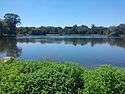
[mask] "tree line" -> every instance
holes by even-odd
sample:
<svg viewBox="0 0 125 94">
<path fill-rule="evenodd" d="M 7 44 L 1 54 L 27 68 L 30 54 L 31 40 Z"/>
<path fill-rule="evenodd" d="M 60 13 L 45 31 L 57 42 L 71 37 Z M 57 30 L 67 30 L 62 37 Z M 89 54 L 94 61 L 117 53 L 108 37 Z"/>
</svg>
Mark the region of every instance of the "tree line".
<svg viewBox="0 0 125 94">
<path fill-rule="evenodd" d="M 7 13 L 6 15 L 5 13 L 4 19 L 0 19 L 0 34 L 1 36 L 8 35 L 14 35 L 18 34 L 27 35 L 39 35 L 54 34 L 58 34 L 62 35 L 69 34 L 99 34 L 104 35 L 119 36 L 121 34 L 125 34 L 125 24 L 121 24 L 117 26 L 111 26 L 107 27 L 101 26 L 96 26 L 93 24 L 89 27 L 85 25 L 77 26 L 78 25 L 68 26 L 63 27 L 65 28 L 59 27 L 48 26 L 44 27 L 46 26 L 36 27 L 16 27 L 17 25 L 21 23 L 21 21 L 20 17 L 16 14 L 11 13 Z"/>
<path fill-rule="evenodd" d="M 74 25 L 71 27 L 67 26 L 63 28 L 61 27 L 54 27 L 50 26 L 44 27 L 46 26 L 36 27 L 38 28 L 34 27 L 18 27 L 17 30 L 18 34 L 23 34 L 27 35 L 25 34 L 34 35 L 38 35 L 53 34 L 58 34 L 62 35 L 69 34 L 99 34 L 104 35 L 119 36 L 121 34 L 125 34 L 125 24 L 121 24 L 117 26 L 104 27 L 102 26 L 97 26 L 93 25 L 89 28 L 88 26 L 82 25 L 80 26 Z"/>
</svg>

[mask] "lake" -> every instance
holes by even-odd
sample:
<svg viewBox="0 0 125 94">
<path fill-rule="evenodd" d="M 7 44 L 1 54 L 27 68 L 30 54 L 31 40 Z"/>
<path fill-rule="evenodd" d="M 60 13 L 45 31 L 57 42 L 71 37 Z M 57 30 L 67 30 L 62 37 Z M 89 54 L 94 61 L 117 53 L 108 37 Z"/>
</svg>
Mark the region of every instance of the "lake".
<svg viewBox="0 0 125 94">
<path fill-rule="evenodd" d="M 61 62 L 66 61 L 76 62 L 86 66 L 98 66 L 104 64 L 110 64 L 116 66 L 125 66 L 125 39 L 121 39 L 101 38 L 93 38 L 79 37 L 81 38 L 75 37 L 46 37 L 34 38 L 32 37 L 28 38 L 24 37 L 22 38 L 1 38 L 0 41 L 0 57 L 10 56 L 23 59 L 28 59 L 39 60 L 43 59 L 48 60 L 56 60 Z"/>
</svg>

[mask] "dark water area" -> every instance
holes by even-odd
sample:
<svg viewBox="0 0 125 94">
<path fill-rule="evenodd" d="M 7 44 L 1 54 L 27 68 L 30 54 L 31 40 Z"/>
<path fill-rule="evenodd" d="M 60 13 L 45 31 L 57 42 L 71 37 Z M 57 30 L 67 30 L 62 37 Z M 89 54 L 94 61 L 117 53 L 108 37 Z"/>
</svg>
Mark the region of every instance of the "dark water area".
<svg viewBox="0 0 125 94">
<path fill-rule="evenodd" d="M 45 59 L 56 60 L 61 62 L 66 61 L 76 62 L 86 66 L 98 66 L 104 64 L 110 64 L 116 66 L 125 66 L 125 39 L 120 39 L 96 38 L 58 38 L 50 37 L 45 38 L 45 37 L 43 38 L 1 38 L 0 41 L 0 56 L 1 58 L 6 56 L 19 58 L 24 59 L 29 59 L 38 60 Z"/>
</svg>

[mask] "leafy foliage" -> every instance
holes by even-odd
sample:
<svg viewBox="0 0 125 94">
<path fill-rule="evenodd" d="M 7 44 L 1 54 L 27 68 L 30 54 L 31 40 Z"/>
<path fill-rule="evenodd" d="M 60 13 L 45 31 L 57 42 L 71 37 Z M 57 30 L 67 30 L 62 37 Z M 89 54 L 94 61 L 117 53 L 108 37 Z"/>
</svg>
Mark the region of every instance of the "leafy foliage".
<svg viewBox="0 0 125 94">
<path fill-rule="evenodd" d="M 16 33 L 16 25 L 20 23 L 21 23 L 21 21 L 20 17 L 16 14 L 11 13 L 7 13 L 6 15 L 5 13 L 4 19 L 1 19 L 0 22 L 0 34 L 1 36 L 6 34 L 11 35 L 15 35 Z"/>
<path fill-rule="evenodd" d="M 16 94 L 49 94 L 62 93 L 71 94 L 75 93 L 75 94 L 81 91 L 83 87 L 83 81 L 81 77 L 81 74 L 83 70 L 77 65 L 65 64 L 61 64 L 48 61 L 42 61 L 44 62 L 37 61 L 39 62 L 31 61 L 9 61 L 6 63 L 1 63 L 0 66 L 0 93 L 4 94 L 2 93 L 9 94 L 7 93 Z"/>
<path fill-rule="evenodd" d="M 109 65 L 104 65 L 100 67 L 99 67 L 94 70 L 87 70 L 86 74 L 84 75 L 85 79 L 85 85 L 84 94 L 124 94 L 125 92 L 125 69 L 120 68 L 116 68 Z"/>
<path fill-rule="evenodd" d="M 87 69 L 75 64 L 63 63 L 59 63 L 52 61 L 27 61 L 17 60 L 13 59 L 15 60 L 10 60 L 6 62 L 1 61 L 0 64 L 0 93 L 3 94 L 124 94 L 125 90 L 125 69 L 121 68 L 113 67 L 109 65 L 105 65 L 98 67 L 94 69 Z"/>
</svg>

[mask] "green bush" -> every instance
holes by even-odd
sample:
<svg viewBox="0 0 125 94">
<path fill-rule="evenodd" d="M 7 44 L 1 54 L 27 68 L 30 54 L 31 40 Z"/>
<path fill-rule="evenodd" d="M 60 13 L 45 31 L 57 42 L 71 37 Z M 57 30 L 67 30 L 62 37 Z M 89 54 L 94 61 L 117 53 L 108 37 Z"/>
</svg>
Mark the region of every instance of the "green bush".
<svg viewBox="0 0 125 94">
<path fill-rule="evenodd" d="M 32 61 L 14 61 L 14 63 L 9 63 L 11 62 L 0 64 L 0 93 L 4 94 L 56 94 L 54 93 L 60 94 L 58 93 L 65 94 L 73 94 L 73 93 L 77 94 L 77 93 L 82 91 L 83 87 L 83 81 L 81 77 L 81 75 L 83 72 L 82 68 L 77 65 L 69 64 L 61 64 L 53 62 L 47 61 L 36 61 L 38 62 Z"/>
<path fill-rule="evenodd" d="M 10 60 L 6 62 L 0 62 L 0 94 L 125 94 L 125 68 L 121 68 L 113 67 L 109 65 L 105 65 L 92 69 L 87 69 L 80 66 L 76 64 L 63 63 L 59 63 L 52 61 L 30 61 L 14 60 Z"/>
<path fill-rule="evenodd" d="M 85 85 L 84 94 L 125 94 L 125 69 L 113 67 L 109 65 L 104 65 L 102 66 L 101 66 L 97 68 L 94 70 L 88 70 L 84 73 L 87 73 L 84 75 L 85 79 Z"/>
</svg>

